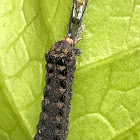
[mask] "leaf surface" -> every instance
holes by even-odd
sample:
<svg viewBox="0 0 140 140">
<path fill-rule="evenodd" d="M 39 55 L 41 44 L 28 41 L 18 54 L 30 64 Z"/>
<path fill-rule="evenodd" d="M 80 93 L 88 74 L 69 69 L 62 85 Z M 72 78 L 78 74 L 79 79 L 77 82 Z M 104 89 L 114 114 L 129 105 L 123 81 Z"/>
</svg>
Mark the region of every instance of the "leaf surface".
<svg viewBox="0 0 140 140">
<path fill-rule="evenodd" d="M 73 97 L 71 102 L 70 123 L 69 127 L 70 131 L 67 140 L 140 140 L 140 54 L 140 0 L 126 0 L 122 1 L 114 0 L 108 0 L 104 1 L 100 0 L 89 0 L 87 9 L 84 16 L 83 24 L 86 24 L 86 28 L 83 34 L 81 34 L 82 40 L 75 46 L 81 49 L 82 55 L 77 58 L 77 69 L 75 73 L 75 81 L 73 87 Z M 36 127 L 41 109 L 41 103 L 45 82 L 44 78 L 46 73 L 44 55 L 54 43 L 64 37 L 66 33 L 67 23 L 68 23 L 72 1 L 62 1 L 58 0 L 52 1 L 40 0 L 25 0 L 21 1 L 11 0 L 1 0 L 0 5 L 0 88 L 0 138 L 4 140 L 32 140 L 36 132 Z"/>
</svg>

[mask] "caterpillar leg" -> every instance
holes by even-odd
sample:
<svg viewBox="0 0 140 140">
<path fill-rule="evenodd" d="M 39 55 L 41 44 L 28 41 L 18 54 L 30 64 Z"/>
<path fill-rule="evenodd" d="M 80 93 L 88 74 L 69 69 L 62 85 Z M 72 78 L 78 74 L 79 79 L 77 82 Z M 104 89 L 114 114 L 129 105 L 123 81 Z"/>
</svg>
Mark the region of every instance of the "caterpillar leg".
<svg viewBox="0 0 140 140">
<path fill-rule="evenodd" d="M 76 48 L 74 50 L 76 56 L 79 56 L 81 54 L 81 50 Z"/>
</svg>

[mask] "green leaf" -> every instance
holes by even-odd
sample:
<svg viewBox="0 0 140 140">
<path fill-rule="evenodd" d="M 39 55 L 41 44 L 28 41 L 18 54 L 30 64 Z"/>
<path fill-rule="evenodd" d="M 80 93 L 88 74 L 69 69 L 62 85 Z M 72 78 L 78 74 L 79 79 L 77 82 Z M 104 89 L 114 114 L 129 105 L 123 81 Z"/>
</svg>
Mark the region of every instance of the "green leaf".
<svg viewBox="0 0 140 140">
<path fill-rule="evenodd" d="M 81 36 L 83 39 L 75 46 L 81 49 L 82 55 L 77 58 L 77 69 L 75 73 L 75 82 L 73 86 L 73 97 L 71 102 L 70 123 L 69 127 L 70 131 L 67 140 L 140 140 L 140 54 L 140 0 L 126 0 L 122 1 L 114 0 L 89 0 L 87 9 L 84 16 L 83 24 L 86 24 L 86 28 L 84 32 Z M 41 103 L 45 82 L 44 78 L 46 73 L 44 55 L 54 43 L 65 36 L 71 8 L 72 1 L 48 0 L 38 1 L 40 0 L 1 0 L 0 5 L 0 88 L 0 139 L 5 140 L 32 140 L 36 132 L 36 125 L 39 119 L 39 114 L 41 110 Z"/>
</svg>

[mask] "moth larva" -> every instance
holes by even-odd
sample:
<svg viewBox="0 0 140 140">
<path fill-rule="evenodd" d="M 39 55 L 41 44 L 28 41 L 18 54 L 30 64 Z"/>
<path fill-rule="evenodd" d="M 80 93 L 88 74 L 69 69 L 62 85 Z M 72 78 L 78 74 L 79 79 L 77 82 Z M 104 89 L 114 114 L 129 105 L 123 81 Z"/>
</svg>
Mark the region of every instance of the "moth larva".
<svg viewBox="0 0 140 140">
<path fill-rule="evenodd" d="M 76 0 L 74 0 L 73 3 L 72 7 L 71 14 L 67 30 L 67 34 L 65 38 L 57 42 L 53 45 L 45 56 L 46 62 L 47 62 L 46 67 L 47 72 L 45 80 L 46 80 L 46 85 L 44 89 L 44 98 L 42 102 L 42 111 L 40 114 L 40 118 L 39 122 L 37 126 L 37 132 L 34 138 L 34 140 L 66 140 L 68 133 L 69 116 L 70 108 L 70 103 L 72 96 L 72 85 L 74 81 L 74 73 L 76 69 L 76 63 L 75 56 L 80 54 L 80 50 L 75 48 L 75 44 L 78 40 L 78 36 L 81 32 L 81 24 L 84 12 L 86 8 L 87 4 L 87 0 L 83 3 L 79 5 Z M 74 29 L 76 26 L 76 30 Z"/>
</svg>

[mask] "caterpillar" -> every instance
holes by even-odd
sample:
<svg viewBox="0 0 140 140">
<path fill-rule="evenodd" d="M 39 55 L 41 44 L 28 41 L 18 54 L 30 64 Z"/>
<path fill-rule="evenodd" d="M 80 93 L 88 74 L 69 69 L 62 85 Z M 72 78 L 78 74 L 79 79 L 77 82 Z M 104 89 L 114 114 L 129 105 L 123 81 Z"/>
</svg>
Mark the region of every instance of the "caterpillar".
<svg viewBox="0 0 140 140">
<path fill-rule="evenodd" d="M 45 59 L 47 63 L 46 65 L 46 69 L 47 73 L 45 78 L 46 84 L 45 88 L 44 89 L 44 98 L 42 101 L 42 111 L 40 114 L 40 118 L 39 122 L 37 126 L 37 132 L 34 138 L 34 140 L 66 140 L 66 139 L 68 135 L 69 114 L 71 105 L 70 103 L 72 96 L 72 85 L 74 81 L 74 73 L 76 69 L 76 61 L 75 56 L 79 55 L 81 53 L 80 50 L 75 48 L 75 44 L 78 40 L 78 35 L 82 32 L 81 25 L 83 15 L 87 5 L 87 0 L 86 1 L 86 3 L 81 3 L 83 4 L 77 5 L 77 0 L 73 0 L 72 8 L 69 23 L 67 29 L 67 33 L 65 38 L 55 43 L 45 55 Z M 76 26 L 76 31 L 75 29 Z"/>
</svg>

